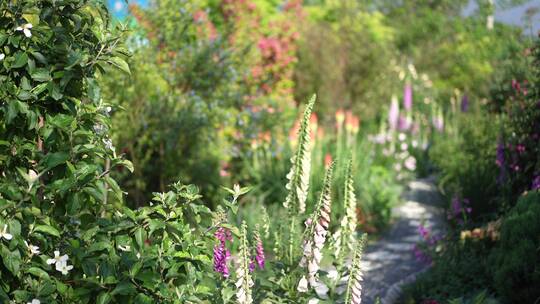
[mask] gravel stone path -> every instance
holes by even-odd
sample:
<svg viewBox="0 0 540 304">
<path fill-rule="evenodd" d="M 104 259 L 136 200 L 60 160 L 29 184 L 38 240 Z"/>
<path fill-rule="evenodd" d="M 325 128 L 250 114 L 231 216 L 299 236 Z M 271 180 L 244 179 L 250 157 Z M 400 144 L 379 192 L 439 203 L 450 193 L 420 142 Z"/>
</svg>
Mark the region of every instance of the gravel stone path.
<svg viewBox="0 0 540 304">
<path fill-rule="evenodd" d="M 408 188 L 403 195 L 403 203 L 393 209 L 394 221 L 389 231 L 382 235 L 381 239 L 369 244 L 363 257 L 364 281 L 363 288 L 362 303 L 369 304 L 375 303 L 376 298 L 380 298 L 382 304 L 392 304 L 399 298 L 401 291 L 401 285 L 414 281 L 416 275 L 426 269 L 426 264 L 417 261 L 413 253 L 413 246 L 422 239 L 418 231 L 418 227 L 422 222 L 437 234 L 444 230 L 444 215 L 441 206 L 442 200 L 436 187 L 434 178 L 414 180 L 408 184 Z"/>
</svg>

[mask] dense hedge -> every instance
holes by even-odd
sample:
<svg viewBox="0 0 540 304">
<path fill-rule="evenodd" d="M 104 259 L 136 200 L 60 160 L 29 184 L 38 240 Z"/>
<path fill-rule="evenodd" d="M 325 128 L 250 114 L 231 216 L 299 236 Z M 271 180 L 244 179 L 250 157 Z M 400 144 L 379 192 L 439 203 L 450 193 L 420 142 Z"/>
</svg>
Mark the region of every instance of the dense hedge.
<svg viewBox="0 0 540 304">
<path fill-rule="evenodd" d="M 536 303 L 540 298 L 540 198 L 540 192 L 537 191 L 526 195 L 518 200 L 517 204 L 509 213 L 502 224 L 500 245 L 491 253 L 490 260 L 491 270 L 495 283 L 495 289 L 511 303 Z"/>
</svg>

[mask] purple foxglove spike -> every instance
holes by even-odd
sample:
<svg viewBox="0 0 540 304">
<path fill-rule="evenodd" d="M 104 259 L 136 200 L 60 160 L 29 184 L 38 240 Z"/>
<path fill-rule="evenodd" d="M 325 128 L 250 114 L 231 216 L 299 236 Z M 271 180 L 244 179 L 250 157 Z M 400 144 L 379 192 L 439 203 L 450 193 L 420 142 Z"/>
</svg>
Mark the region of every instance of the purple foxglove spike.
<svg viewBox="0 0 540 304">
<path fill-rule="evenodd" d="M 256 258 L 255 256 L 258 265 L 260 269 L 264 269 L 265 265 L 265 257 L 264 250 L 263 246 L 262 241 L 259 240 L 256 247 Z"/>
<path fill-rule="evenodd" d="M 468 112 L 469 106 L 469 99 L 467 95 L 466 94 L 462 96 L 461 103 L 461 112 Z"/>
<path fill-rule="evenodd" d="M 214 234 L 219 243 L 214 246 L 213 254 L 214 270 L 215 271 L 222 274 L 225 278 L 229 277 L 229 271 L 227 263 L 230 257 L 230 252 L 226 246 L 226 241 L 228 240 L 232 241 L 232 236 L 231 232 L 227 229 L 221 227 L 216 230 L 215 234 Z"/>
<path fill-rule="evenodd" d="M 411 84 L 407 83 L 404 87 L 404 97 L 403 102 L 404 108 L 406 111 L 410 111 L 412 108 L 413 103 L 413 99 L 412 95 L 413 93 Z"/>
<path fill-rule="evenodd" d="M 255 263 L 254 259 L 252 257 L 249 264 L 249 272 L 253 272 L 254 271 L 256 266 Z"/>
</svg>

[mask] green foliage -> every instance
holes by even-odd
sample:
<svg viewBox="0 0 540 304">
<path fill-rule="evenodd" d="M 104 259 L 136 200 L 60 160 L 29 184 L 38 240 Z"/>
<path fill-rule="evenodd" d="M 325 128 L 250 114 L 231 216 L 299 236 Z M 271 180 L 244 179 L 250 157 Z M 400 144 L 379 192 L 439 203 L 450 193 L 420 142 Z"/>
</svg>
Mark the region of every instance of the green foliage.
<svg viewBox="0 0 540 304">
<path fill-rule="evenodd" d="M 298 63 L 295 69 L 295 96 L 301 100 L 307 98 L 312 92 L 316 92 L 319 97 L 319 113 L 333 113 L 339 108 L 348 108 L 362 114 L 362 119 L 368 119 L 376 117 L 381 109 L 381 100 L 389 100 L 397 77 L 393 70 L 393 64 L 394 54 L 392 49 L 395 29 L 386 25 L 384 15 L 378 11 L 370 11 L 358 1 L 330 1 L 324 4 L 314 5 L 306 5 L 306 10 L 311 18 L 304 26 L 298 49 Z"/>
<path fill-rule="evenodd" d="M 406 299 L 414 299 L 414 303 L 421 303 L 425 300 L 435 300 L 441 302 L 449 299 L 472 296 L 476 292 L 482 290 L 491 286 L 491 277 L 489 274 L 489 263 L 485 257 L 490 251 L 491 245 L 485 241 L 473 242 L 475 241 L 468 241 L 464 242 L 454 242 L 448 243 L 443 253 L 435 257 L 432 268 L 428 271 L 419 275 L 415 283 L 409 286 L 404 289 Z"/>
<path fill-rule="evenodd" d="M 119 45 L 120 37 L 109 28 L 107 11 L 98 2 L 82 0 L 68 0 L 63 2 L 33 1 L 0 3 L 0 50 L 5 56 L 1 63 L 2 81 L 0 92 L 3 101 L 0 113 L 0 128 L 2 173 L 0 177 L 0 222 L 3 229 L 0 244 L 0 302 L 25 303 L 37 299 L 45 303 L 101 303 L 120 302 L 137 303 L 193 301 L 193 295 L 209 293 L 199 281 L 210 262 L 203 234 L 190 227 L 201 225 L 201 218 L 208 216 L 209 210 L 195 203 L 200 198 L 195 187 L 175 184 L 172 191 L 154 194 L 153 206 L 133 211 L 123 206 L 123 193 L 116 181 L 109 176 L 109 170 L 122 166 L 132 170 L 130 162 L 117 157 L 107 131 L 109 105 L 103 102 L 95 79 L 97 71 L 103 71 L 110 65 L 130 73 L 124 60 L 126 51 Z"/>
<path fill-rule="evenodd" d="M 473 216 L 477 218 L 493 212 L 499 207 L 497 197 L 500 192 L 497 182 L 498 169 L 495 162 L 496 158 L 497 135 L 499 127 L 497 117 L 486 116 L 482 110 L 474 113 L 458 113 L 455 119 L 455 124 L 453 134 L 436 138 L 432 148 L 429 153 L 430 158 L 434 164 L 442 173 L 440 180 L 440 185 L 450 196 L 457 193 L 471 202 Z"/>
<path fill-rule="evenodd" d="M 538 220 L 540 217 L 540 192 L 536 191 L 528 194 L 519 199 L 516 206 L 505 216 L 501 229 L 501 237 L 500 242 L 496 248 L 490 255 L 490 270 L 494 280 L 494 286 L 498 293 L 503 296 L 505 300 L 512 303 L 519 302 L 536 302 L 540 297 L 540 291 L 538 287 L 540 284 L 540 223 Z"/>
<path fill-rule="evenodd" d="M 101 79 L 104 95 L 116 106 L 112 118 L 112 134 L 119 148 L 135 166 L 134 176 L 126 172 L 114 172 L 120 184 L 129 193 L 128 197 L 138 206 L 148 201 L 151 191 L 164 191 L 167 185 L 180 178 L 186 182 L 200 184 L 204 193 L 213 201 L 217 201 L 219 186 L 221 179 L 219 173 L 220 163 L 227 160 L 225 152 L 231 147 L 215 129 L 221 128 L 227 134 L 236 114 L 235 104 L 239 93 L 235 93 L 235 67 L 225 37 L 209 38 L 203 31 L 203 24 L 194 22 L 194 15 L 202 8 L 194 2 L 178 12 L 178 1 L 160 1 L 159 5 L 151 6 L 144 10 L 135 7 L 131 10 L 139 23 L 133 30 L 128 42 L 134 53 L 130 61 L 132 72 L 131 76 L 112 71 Z"/>
</svg>

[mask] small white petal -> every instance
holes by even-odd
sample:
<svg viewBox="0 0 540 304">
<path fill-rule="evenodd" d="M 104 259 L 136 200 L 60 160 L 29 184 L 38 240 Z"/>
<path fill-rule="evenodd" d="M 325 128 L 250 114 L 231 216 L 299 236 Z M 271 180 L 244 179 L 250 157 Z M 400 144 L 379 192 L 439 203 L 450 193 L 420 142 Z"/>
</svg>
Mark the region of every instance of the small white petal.
<svg viewBox="0 0 540 304">
<path fill-rule="evenodd" d="M 56 262 L 56 260 L 54 259 L 47 259 L 46 263 L 49 265 L 55 264 Z"/>
<path fill-rule="evenodd" d="M 0 54 L 0 61 L 4 59 L 5 58 L 5 54 L 1 53 Z"/>
<path fill-rule="evenodd" d="M 303 293 L 308 291 L 308 282 L 305 276 L 303 276 L 299 282 L 297 289 L 297 291 Z"/>
<path fill-rule="evenodd" d="M 28 29 L 24 29 L 23 32 L 26 37 L 30 38 L 32 35 L 31 31 Z"/>
</svg>

